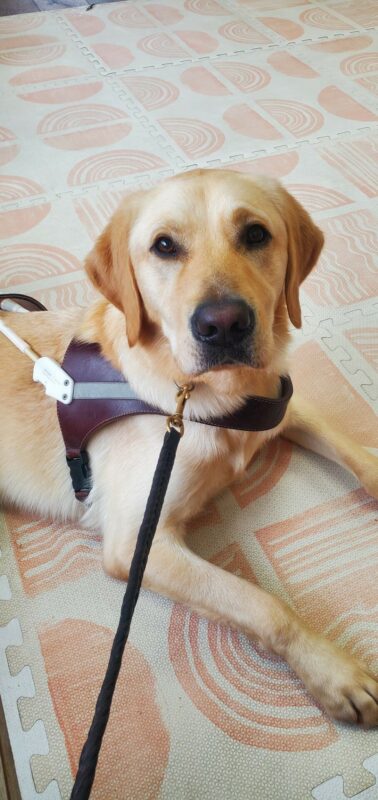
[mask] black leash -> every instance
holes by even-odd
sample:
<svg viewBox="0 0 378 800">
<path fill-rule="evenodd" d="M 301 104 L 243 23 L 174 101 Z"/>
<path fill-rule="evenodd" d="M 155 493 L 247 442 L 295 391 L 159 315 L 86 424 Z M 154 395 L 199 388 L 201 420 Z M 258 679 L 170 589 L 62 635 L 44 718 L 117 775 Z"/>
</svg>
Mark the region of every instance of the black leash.
<svg viewBox="0 0 378 800">
<path fill-rule="evenodd" d="M 113 643 L 106 673 L 97 701 L 93 718 L 80 758 L 77 774 L 69 800 L 88 800 L 94 780 L 101 744 L 108 720 L 113 696 L 134 611 L 137 601 L 148 557 L 159 519 L 174 462 L 179 441 L 183 432 L 182 411 L 193 387 L 180 387 L 177 396 L 177 408 L 175 414 L 167 419 L 168 431 L 165 435 L 155 472 L 142 523 L 138 535 L 120 615 L 118 626 Z"/>
</svg>

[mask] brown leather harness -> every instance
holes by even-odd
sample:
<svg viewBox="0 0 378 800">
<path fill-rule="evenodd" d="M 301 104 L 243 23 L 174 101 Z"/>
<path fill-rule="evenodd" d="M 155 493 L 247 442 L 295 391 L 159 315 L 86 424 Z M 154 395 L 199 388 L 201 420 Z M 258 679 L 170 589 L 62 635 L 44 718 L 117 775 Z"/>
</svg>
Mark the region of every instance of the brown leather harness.
<svg viewBox="0 0 378 800">
<path fill-rule="evenodd" d="M 93 433 L 113 421 L 133 415 L 148 414 L 167 416 L 167 411 L 150 405 L 139 398 L 123 375 L 102 355 L 98 343 L 82 343 L 73 339 L 66 351 L 62 366 L 74 382 L 73 400 L 67 404 L 57 402 L 57 413 L 66 450 L 66 456 L 74 490 L 77 499 L 83 501 L 87 498 L 92 487 L 90 464 L 86 446 Z M 255 396 L 247 398 L 243 406 L 232 414 L 208 419 L 197 419 L 192 421 L 202 424 L 242 431 L 265 431 L 275 428 L 284 418 L 288 404 L 293 392 L 292 382 L 289 376 L 280 376 L 281 392 L 278 398 L 271 398 Z M 47 310 L 42 304 L 32 298 L 17 294 L 0 294 L 0 300 L 9 299 L 14 300 L 29 311 Z"/>
</svg>

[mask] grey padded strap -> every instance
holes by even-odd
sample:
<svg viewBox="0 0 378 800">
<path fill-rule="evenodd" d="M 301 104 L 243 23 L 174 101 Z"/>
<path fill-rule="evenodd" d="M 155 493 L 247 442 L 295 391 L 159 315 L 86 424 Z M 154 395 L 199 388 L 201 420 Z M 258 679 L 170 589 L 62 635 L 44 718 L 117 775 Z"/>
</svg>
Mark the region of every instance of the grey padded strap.
<svg viewBox="0 0 378 800">
<path fill-rule="evenodd" d="M 74 400 L 109 399 L 137 399 L 137 396 L 131 387 L 129 383 L 113 382 L 75 382 L 74 386 L 73 397 Z"/>
</svg>

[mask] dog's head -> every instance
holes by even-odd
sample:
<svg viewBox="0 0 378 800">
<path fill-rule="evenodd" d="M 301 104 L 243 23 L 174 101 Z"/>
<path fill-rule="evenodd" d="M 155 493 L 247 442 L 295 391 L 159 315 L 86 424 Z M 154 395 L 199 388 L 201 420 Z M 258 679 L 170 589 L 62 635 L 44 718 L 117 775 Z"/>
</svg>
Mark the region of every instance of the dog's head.
<svg viewBox="0 0 378 800">
<path fill-rule="evenodd" d="M 323 236 L 304 209 L 277 182 L 219 170 L 197 170 L 173 178 L 146 192 L 138 192 L 128 197 L 117 211 L 87 259 L 86 267 L 91 280 L 107 299 L 125 313 L 127 338 L 130 347 L 154 337 L 164 337 L 180 373 L 191 376 L 242 365 L 257 369 L 269 367 L 287 335 L 287 314 L 296 328 L 301 326 L 299 286 L 315 264 L 323 244 Z"/>
</svg>

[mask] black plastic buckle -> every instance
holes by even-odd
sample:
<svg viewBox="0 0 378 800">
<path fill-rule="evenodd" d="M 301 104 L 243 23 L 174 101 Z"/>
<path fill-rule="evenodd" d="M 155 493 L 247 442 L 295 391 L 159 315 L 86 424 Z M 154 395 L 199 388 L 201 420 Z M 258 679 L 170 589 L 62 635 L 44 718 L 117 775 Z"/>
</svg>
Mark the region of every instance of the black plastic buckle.
<svg viewBox="0 0 378 800">
<path fill-rule="evenodd" d="M 79 495 L 78 499 L 82 500 L 88 495 L 92 487 L 92 475 L 87 451 L 80 451 L 79 456 L 70 457 L 66 457 L 67 462 L 70 472 L 73 488 L 77 496 Z"/>
</svg>

